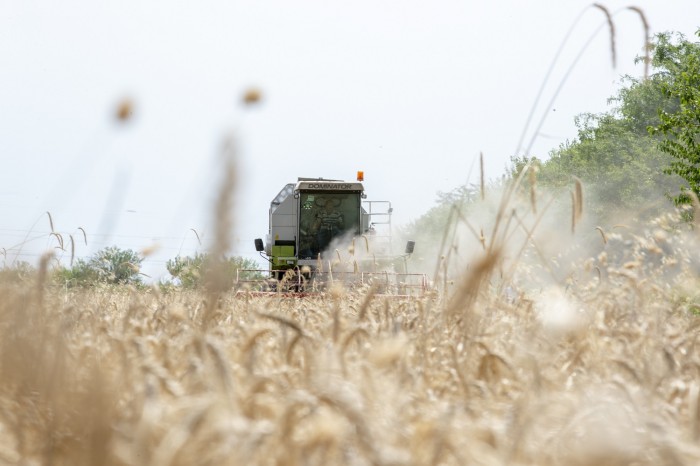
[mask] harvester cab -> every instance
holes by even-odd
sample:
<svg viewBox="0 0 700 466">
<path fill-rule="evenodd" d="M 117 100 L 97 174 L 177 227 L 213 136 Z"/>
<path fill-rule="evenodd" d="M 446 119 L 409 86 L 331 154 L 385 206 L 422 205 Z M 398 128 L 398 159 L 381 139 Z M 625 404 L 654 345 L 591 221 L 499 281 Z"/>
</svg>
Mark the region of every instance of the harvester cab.
<svg viewBox="0 0 700 466">
<path fill-rule="evenodd" d="M 345 283 L 364 283 L 375 275 L 382 275 L 387 281 L 390 275 L 398 275 L 396 268 L 402 269 L 402 275 L 407 276 L 407 259 L 413 251 L 414 244 L 411 240 L 402 254 L 395 254 L 393 250 L 391 219 L 393 210 L 390 201 L 371 201 L 366 199 L 363 183 L 364 177 L 362 172 L 358 172 L 357 182 L 318 178 L 298 178 L 297 183 L 290 183 L 283 187 L 270 203 L 269 216 L 269 231 L 264 242 L 261 237 L 255 240 L 255 247 L 269 263 L 270 277 L 278 282 L 294 283 L 295 289 L 309 290 L 311 285 L 321 287 L 331 281 L 341 280 Z"/>
</svg>

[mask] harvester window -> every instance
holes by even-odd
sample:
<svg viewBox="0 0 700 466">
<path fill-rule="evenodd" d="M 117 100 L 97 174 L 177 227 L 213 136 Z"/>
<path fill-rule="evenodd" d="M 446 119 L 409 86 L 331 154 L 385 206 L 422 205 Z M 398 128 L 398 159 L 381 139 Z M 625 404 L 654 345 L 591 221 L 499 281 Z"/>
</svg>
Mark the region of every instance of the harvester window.
<svg viewBox="0 0 700 466">
<path fill-rule="evenodd" d="M 302 192 L 300 202 L 301 207 L 299 223 L 300 231 L 300 244 L 299 249 L 301 258 L 315 258 L 331 246 L 333 241 L 347 234 L 359 234 L 359 218 L 360 200 L 359 193 L 350 192 L 340 193 L 317 193 L 311 194 Z"/>
<path fill-rule="evenodd" d="M 344 221 L 343 212 L 338 209 L 341 203 L 329 201 L 322 203 L 322 207 L 316 213 L 313 226 L 313 231 L 324 230 L 333 231 L 336 235 L 344 226 Z"/>
</svg>

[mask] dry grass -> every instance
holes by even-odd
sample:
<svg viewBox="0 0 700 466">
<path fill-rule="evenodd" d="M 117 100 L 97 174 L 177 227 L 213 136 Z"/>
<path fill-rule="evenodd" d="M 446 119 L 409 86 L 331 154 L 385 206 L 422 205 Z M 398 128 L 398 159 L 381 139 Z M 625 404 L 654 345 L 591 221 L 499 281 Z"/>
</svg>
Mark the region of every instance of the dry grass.
<svg viewBox="0 0 700 466">
<path fill-rule="evenodd" d="M 538 254 L 537 221 L 516 212 L 517 191 L 512 190 L 479 259 L 461 275 L 450 294 L 408 301 L 381 298 L 371 286 L 352 295 L 337 287 L 320 299 L 258 298 L 224 292 L 214 286 L 200 293 L 144 291 L 125 288 L 65 292 L 46 285 L 47 256 L 43 261 L 36 282 L 0 286 L 0 464 L 101 465 L 369 465 L 550 465 L 697 464 L 700 459 L 700 363 L 696 245 L 675 212 L 639 230 L 607 233 L 592 228 L 599 248 L 588 258 L 572 260 L 560 285 L 538 283 L 533 277 L 548 276 L 554 266 Z M 534 215 L 529 190 L 520 209 Z M 511 231 L 525 231 L 527 247 L 522 247 Z M 509 276 L 509 293 L 498 284 Z"/>
</svg>

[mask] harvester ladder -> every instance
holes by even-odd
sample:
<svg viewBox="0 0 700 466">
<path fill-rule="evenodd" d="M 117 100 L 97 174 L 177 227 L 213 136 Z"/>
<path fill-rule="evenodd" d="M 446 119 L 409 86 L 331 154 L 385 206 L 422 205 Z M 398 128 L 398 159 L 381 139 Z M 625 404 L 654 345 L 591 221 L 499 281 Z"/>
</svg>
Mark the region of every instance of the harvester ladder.
<svg viewBox="0 0 700 466">
<path fill-rule="evenodd" d="M 393 250 L 392 241 L 392 233 L 393 235 L 391 220 L 393 209 L 390 201 L 374 201 L 364 200 L 363 203 L 368 219 L 368 223 L 370 227 L 377 225 L 384 226 L 382 233 L 378 231 L 375 235 L 375 238 L 380 238 L 384 240 L 388 246 L 389 250 Z"/>
</svg>

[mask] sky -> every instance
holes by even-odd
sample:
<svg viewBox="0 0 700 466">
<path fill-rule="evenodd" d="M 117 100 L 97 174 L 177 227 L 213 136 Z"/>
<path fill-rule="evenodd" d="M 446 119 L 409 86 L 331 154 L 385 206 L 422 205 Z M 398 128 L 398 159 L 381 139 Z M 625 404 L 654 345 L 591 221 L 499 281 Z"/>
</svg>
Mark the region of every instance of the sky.
<svg viewBox="0 0 700 466">
<path fill-rule="evenodd" d="M 213 235 L 212 214 L 226 144 L 233 141 L 236 175 L 231 254 L 259 260 L 252 241 L 267 233 L 269 203 L 284 186 L 302 176 L 354 180 L 357 170 L 364 170 L 368 199 L 392 201 L 394 226 L 405 225 L 435 205 L 438 194 L 478 180 L 478 157 L 483 152 L 486 178 L 496 179 L 506 172 L 511 156 L 528 153 L 545 159 L 551 150 L 576 137 L 575 115 L 605 112 L 624 75 L 641 78 L 644 68 L 633 60 L 644 52 L 644 29 L 638 13 L 626 8 L 631 5 L 643 10 L 652 33 L 678 31 L 691 38 L 700 25 L 700 2 L 690 0 L 601 1 L 613 15 L 617 64 L 612 65 L 610 33 L 604 13 L 585 1 L 460 0 L 418 1 L 356 0 L 352 2 L 260 0 L 254 1 L 60 1 L 0 1 L 0 267 L 23 261 L 35 264 L 44 251 L 53 249 L 64 266 L 70 260 L 70 247 L 60 250 L 53 231 L 75 239 L 75 258 L 85 258 L 106 246 L 153 251 L 143 262 L 143 271 L 153 280 L 167 279 L 166 260 L 205 251 Z M 123 101 L 130 101 L 133 112 L 128 120 L 115 119 L 116 110 Z M 243 105 L 242 96 L 251 88 L 260 91 L 261 101 L 254 105 Z"/>
</svg>

